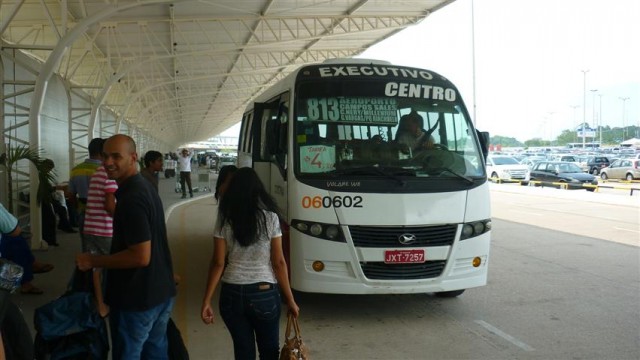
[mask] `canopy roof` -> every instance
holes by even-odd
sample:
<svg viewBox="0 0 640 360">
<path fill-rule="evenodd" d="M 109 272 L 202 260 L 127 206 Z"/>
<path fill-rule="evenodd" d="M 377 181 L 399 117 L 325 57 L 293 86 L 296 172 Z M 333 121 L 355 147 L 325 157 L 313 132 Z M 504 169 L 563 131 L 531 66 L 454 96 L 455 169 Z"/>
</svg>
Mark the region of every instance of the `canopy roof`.
<svg viewBox="0 0 640 360">
<path fill-rule="evenodd" d="M 454 0 L 405 0 L 401 1 L 371 0 L 301 1 L 295 0 L 212 0 L 206 1 L 168 0 L 14 0 L 2 3 L 0 28 L 4 49 L 18 49 L 45 63 L 42 71 L 57 73 L 72 84 L 73 89 L 85 91 L 95 99 L 93 113 L 100 107 L 108 107 L 122 121 L 150 134 L 165 143 L 176 145 L 205 139 L 215 136 L 239 121 L 241 113 L 252 98 L 299 65 L 337 57 L 351 57 L 406 27 L 417 23 Z"/>
</svg>

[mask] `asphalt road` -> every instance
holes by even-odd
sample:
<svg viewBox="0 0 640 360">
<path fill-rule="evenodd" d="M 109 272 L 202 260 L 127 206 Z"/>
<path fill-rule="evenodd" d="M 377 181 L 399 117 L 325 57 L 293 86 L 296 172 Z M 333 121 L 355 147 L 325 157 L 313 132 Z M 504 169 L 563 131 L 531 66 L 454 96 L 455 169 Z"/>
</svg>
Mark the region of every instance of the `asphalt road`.
<svg viewBox="0 0 640 360">
<path fill-rule="evenodd" d="M 303 338 L 311 349 L 313 359 L 634 359 L 640 358 L 640 257 L 639 247 L 640 192 L 632 197 L 623 192 L 593 193 L 517 186 L 513 184 L 492 184 L 493 238 L 490 263 L 489 284 L 485 287 L 467 290 L 462 296 L 452 299 L 437 298 L 431 294 L 356 296 L 295 293 L 301 309 L 300 320 Z M 197 359 L 231 359 L 231 341 L 221 321 L 209 327 L 197 323 L 200 288 L 194 298 L 190 296 L 174 311 L 180 323 L 186 324 L 190 351 Z M 184 270 L 189 274 L 194 264 L 207 261 L 211 251 L 200 248 L 200 252 L 188 255 Z M 194 204 L 192 212 L 206 212 L 206 204 Z M 181 309 L 187 309 L 184 318 L 180 318 Z"/>
<path fill-rule="evenodd" d="M 435 298 L 432 294 L 368 296 L 307 294 L 296 293 L 301 310 L 300 325 L 314 360 L 333 359 L 640 359 L 640 191 L 630 197 L 628 192 L 611 189 L 595 193 L 519 186 L 514 184 L 491 184 L 493 221 L 493 233 L 488 286 L 468 290 L 460 297 L 452 299 Z M 216 206 L 211 197 L 186 202 L 172 209 L 168 225 L 174 259 L 174 269 L 182 278 L 173 317 L 183 333 L 192 359 L 233 359 L 231 339 L 221 320 L 210 326 L 203 325 L 198 316 L 212 247 L 211 236 Z M 37 297 L 16 294 L 16 301 L 22 306 L 29 323 L 34 308 L 62 293 L 77 247 L 77 234 L 64 234 L 61 248 L 36 253 L 40 259 L 56 263 L 56 271 L 36 276 L 36 284 L 45 290 L 45 294 Z M 172 191 L 174 180 L 166 180 L 166 203 L 177 202 L 180 196 Z M 283 332 L 286 318 L 282 315 Z"/>
</svg>

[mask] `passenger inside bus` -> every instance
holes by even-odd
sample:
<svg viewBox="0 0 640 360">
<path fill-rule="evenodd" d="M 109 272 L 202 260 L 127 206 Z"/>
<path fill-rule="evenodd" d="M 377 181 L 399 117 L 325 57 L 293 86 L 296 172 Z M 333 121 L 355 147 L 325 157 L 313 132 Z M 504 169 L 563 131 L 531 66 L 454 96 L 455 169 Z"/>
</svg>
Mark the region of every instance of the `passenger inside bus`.
<svg viewBox="0 0 640 360">
<path fill-rule="evenodd" d="M 434 138 L 426 132 L 423 128 L 424 120 L 414 109 L 410 113 L 402 116 L 399 122 L 398 129 L 396 136 L 396 140 L 398 143 L 406 145 L 408 149 L 411 149 L 411 152 L 416 152 L 421 150 L 432 149 L 434 148 Z"/>
</svg>

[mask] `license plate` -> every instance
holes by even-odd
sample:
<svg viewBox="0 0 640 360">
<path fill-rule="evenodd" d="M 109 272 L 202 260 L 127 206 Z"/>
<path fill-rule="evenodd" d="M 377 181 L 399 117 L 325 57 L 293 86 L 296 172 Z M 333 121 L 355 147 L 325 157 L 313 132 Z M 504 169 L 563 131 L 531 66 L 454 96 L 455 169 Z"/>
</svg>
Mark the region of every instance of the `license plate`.
<svg viewBox="0 0 640 360">
<path fill-rule="evenodd" d="M 417 263 L 422 263 L 426 262 L 424 250 L 420 249 L 414 249 L 412 250 L 388 250 L 384 252 L 385 258 L 384 262 L 392 264 Z"/>
</svg>

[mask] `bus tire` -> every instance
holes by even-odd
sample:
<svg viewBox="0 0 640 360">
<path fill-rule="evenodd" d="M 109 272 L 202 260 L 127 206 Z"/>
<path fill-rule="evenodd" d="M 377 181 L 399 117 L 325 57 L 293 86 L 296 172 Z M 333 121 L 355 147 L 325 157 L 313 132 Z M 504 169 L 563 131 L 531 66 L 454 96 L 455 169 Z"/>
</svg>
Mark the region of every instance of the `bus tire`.
<svg viewBox="0 0 640 360">
<path fill-rule="evenodd" d="M 451 298 L 459 296 L 465 292 L 465 289 L 461 289 L 463 290 L 448 291 L 440 292 L 436 292 L 435 295 L 436 297 L 447 298 Z"/>
</svg>

